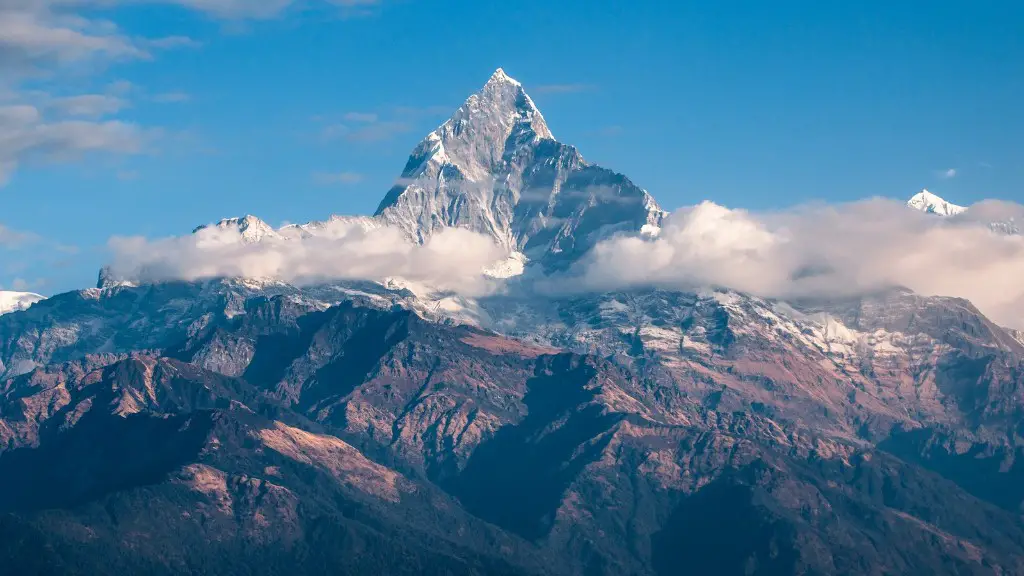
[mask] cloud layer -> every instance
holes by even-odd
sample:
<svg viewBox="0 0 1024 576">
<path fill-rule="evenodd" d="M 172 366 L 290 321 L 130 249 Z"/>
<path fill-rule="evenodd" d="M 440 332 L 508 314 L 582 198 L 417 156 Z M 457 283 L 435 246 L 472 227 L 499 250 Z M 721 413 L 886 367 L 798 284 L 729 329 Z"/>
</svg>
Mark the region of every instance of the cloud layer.
<svg viewBox="0 0 1024 576">
<path fill-rule="evenodd" d="M 759 214 L 706 202 L 672 213 L 657 236 L 618 236 L 599 243 L 569 273 L 545 279 L 541 287 L 554 292 L 606 291 L 650 286 L 683 290 L 726 288 L 770 298 L 842 298 L 890 287 L 905 287 L 921 294 L 968 298 L 994 321 L 1012 327 L 1024 327 L 1024 238 L 1017 227 L 1024 218 L 1024 205 L 993 201 L 976 204 L 961 216 L 946 218 L 920 213 L 891 200 L 873 199 L 848 204 L 805 206 L 785 211 Z M 189 236 L 164 239 L 115 238 L 110 241 L 114 274 L 143 281 L 190 280 L 217 277 L 272 278 L 299 285 L 350 279 L 381 281 L 393 277 L 468 296 L 490 294 L 496 286 L 480 272 L 505 256 L 489 237 L 462 229 L 444 229 L 423 246 L 408 241 L 400 231 L 360 218 L 339 218 L 312 227 L 284 229 L 275 234 L 268 226 L 261 242 L 245 243 L 237 226 L 209 227 Z"/>
<path fill-rule="evenodd" d="M 572 281 L 586 290 L 604 290 L 643 286 L 685 289 L 721 287 L 774 298 L 850 296 L 879 288 L 902 286 L 926 295 L 966 297 L 997 322 L 1016 327 L 1024 325 L 1024 236 L 1002 233 L 1015 230 L 1024 217 L 1024 206 L 1002 202 L 984 202 L 971 207 L 965 215 L 946 219 L 906 209 L 902 204 L 887 200 L 873 199 L 844 205 L 803 207 L 783 212 L 760 214 L 727 208 L 708 202 L 672 213 L 656 240 L 622 236 L 599 243 L 585 261 L 581 262 Z"/>
<path fill-rule="evenodd" d="M 109 246 L 115 256 L 111 268 L 115 275 L 145 282 L 167 280 L 192 280 L 220 277 L 271 278 L 298 285 L 314 284 L 332 280 L 354 279 L 380 281 L 393 277 L 427 285 L 434 289 L 455 291 L 465 295 L 476 295 L 488 292 L 489 282 L 482 274 L 482 269 L 505 256 L 488 237 L 462 229 L 448 229 L 434 236 L 424 245 L 413 244 L 399 231 L 390 227 L 369 226 L 362 219 L 336 219 L 315 227 L 315 235 L 283 237 L 265 237 L 259 242 L 245 243 L 236 227 L 208 227 L 188 236 L 154 240 L 137 237 L 119 237 L 111 239 Z"/>
</svg>

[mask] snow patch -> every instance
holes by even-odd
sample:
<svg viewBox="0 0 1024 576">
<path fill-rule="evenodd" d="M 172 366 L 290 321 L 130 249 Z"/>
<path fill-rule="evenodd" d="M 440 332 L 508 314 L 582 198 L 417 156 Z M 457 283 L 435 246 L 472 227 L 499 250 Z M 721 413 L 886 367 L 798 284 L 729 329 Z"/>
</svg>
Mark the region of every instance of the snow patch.
<svg viewBox="0 0 1024 576">
<path fill-rule="evenodd" d="M 924 212 L 944 216 L 952 216 L 966 212 L 967 208 L 949 202 L 925 189 L 924 189 L 909 199 L 906 206 Z"/>
<path fill-rule="evenodd" d="M 28 292 L 6 291 L 0 291 L 0 315 L 8 313 L 27 309 L 33 304 L 46 298 L 38 294 Z"/>
</svg>

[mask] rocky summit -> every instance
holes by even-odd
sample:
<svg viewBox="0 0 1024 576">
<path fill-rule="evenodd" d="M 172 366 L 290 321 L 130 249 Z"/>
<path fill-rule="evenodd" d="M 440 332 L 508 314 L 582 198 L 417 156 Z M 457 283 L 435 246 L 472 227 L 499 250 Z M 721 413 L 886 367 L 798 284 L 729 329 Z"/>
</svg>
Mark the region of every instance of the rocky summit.
<svg viewBox="0 0 1024 576">
<path fill-rule="evenodd" d="M 18 297 L 18 308 L 0 316 L 0 531 L 4 570 L 14 574 L 481 574 L 535 575 L 816 574 L 1024 574 L 1024 440 L 1024 337 L 989 320 L 968 301 L 889 289 L 838 299 L 771 300 L 729 290 L 677 291 L 649 288 L 601 293 L 546 294 L 515 284 L 475 299 L 412 290 L 398 279 L 296 285 L 264 279 L 220 277 L 188 282 L 115 278 L 105 269 L 97 287 L 42 299 Z M 621 174 L 586 162 L 574 147 L 558 142 L 522 85 L 499 69 L 452 117 L 422 140 L 373 217 L 343 217 L 277 229 L 252 216 L 223 220 L 206 228 L 237 234 L 245 245 L 317 236 L 337 224 L 364 231 L 394 228 L 419 245 L 446 228 L 465 228 L 488 236 L 537 277 L 563 271 L 612 234 L 657 235 L 664 214 L 652 197 Z M 953 216 L 957 207 L 922 192 L 910 207 Z"/>
<path fill-rule="evenodd" d="M 386 195 L 375 214 L 385 222 L 397 226 L 420 242 L 442 227 L 460 227 L 487 234 L 501 245 L 546 263 L 550 269 L 567 263 L 586 252 L 599 239 L 617 230 L 638 230 L 644 226 L 658 226 L 664 214 L 652 197 L 623 175 L 586 162 L 575 147 L 556 142 L 544 119 L 521 84 L 498 69 L 479 92 L 471 96 L 448 121 L 432 132 L 414 149 L 397 183 Z"/>
</svg>

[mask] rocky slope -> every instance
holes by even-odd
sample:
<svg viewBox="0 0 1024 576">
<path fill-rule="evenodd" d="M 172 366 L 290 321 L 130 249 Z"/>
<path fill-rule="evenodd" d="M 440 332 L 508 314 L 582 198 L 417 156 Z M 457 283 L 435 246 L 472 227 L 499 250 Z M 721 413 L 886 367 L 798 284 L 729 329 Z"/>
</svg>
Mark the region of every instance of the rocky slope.
<svg viewBox="0 0 1024 576">
<path fill-rule="evenodd" d="M 309 573 L 364 549 L 354 573 L 409 570 L 413 573 L 745 573 L 752 565 L 761 573 L 894 573 L 924 565 L 936 572 L 1003 573 L 1019 572 L 1024 536 L 1015 513 L 955 483 L 883 452 L 869 437 L 821 426 L 810 398 L 769 406 L 700 392 L 709 381 L 662 382 L 644 377 L 626 362 L 530 344 L 473 328 L 431 323 L 406 310 L 382 310 L 345 303 L 325 309 L 281 297 L 254 296 L 231 319 L 220 314 L 160 352 L 93 355 L 40 368 L 6 381 L 0 408 L 0 495 L 6 533 L 32 535 L 4 543 L 11 559 L 91 570 L 107 561 L 82 550 L 85 541 L 109 552 L 141 532 L 146 542 L 119 551 L 103 571 L 122 567 L 172 573 L 197 565 L 210 573 L 230 573 L 260 557 L 266 574 L 289 562 Z M 785 382 L 756 381 L 780 400 L 797 396 L 803 381 Z M 751 378 L 723 361 L 703 368 L 718 371 L 725 386 Z M 742 335 L 729 345 L 755 352 Z M 831 418 L 849 425 L 841 411 Z M 405 567 L 393 564 L 397 549 Z"/>
</svg>

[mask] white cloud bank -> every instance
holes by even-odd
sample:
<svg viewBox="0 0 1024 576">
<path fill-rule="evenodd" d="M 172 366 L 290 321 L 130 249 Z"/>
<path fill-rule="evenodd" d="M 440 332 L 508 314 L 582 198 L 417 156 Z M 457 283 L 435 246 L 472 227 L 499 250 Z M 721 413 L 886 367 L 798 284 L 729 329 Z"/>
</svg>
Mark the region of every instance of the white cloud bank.
<svg viewBox="0 0 1024 576">
<path fill-rule="evenodd" d="M 901 203 L 874 199 L 844 205 L 803 207 L 783 212 L 760 214 L 733 210 L 708 202 L 672 213 L 656 240 L 622 236 L 601 242 L 575 270 L 574 284 L 584 290 L 605 290 L 644 286 L 684 289 L 723 287 L 772 298 L 852 296 L 873 289 L 902 286 L 924 295 L 958 296 L 968 299 L 996 322 L 1015 327 L 1024 326 L 1024 236 L 1001 233 L 1015 228 L 1024 218 L 1024 205 L 990 201 L 974 205 L 963 215 L 947 219 L 906 209 Z"/>
<path fill-rule="evenodd" d="M 605 291 L 649 286 L 685 290 L 721 287 L 770 298 L 848 297 L 887 287 L 902 286 L 924 295 L 966 297 L 997 323 L 1013 327 L 1024 327 L 1024 235 L 1013 233 L 1024 219 L 1024 205 L 992 201 L 975 204 L 964 214 L 948 218 L 918 212 L 894 201 L 875 199 L 846 204 L 805 206 L 781 212 L 761 213 L 733 210 L 708 202 L 676 211 L 666 220 L 658 237 L 621 236 L 602 241 L 567 274 L 547 278 L 541 286 L 555 292 Z M 362 218 L 338 218 L 321 224 L 272 230 L 260 222 L 250 222 L 249 238 L 262 237 L 260 242 L 245 242 L 237 227 L 207 227 L 190 236 L 153 240 L 135 237 L 111 239 L 114 275 L 145 281 L 190 280 L 218 277 L 272 278 L 299 285 L 351 279 L 380 281 L 395 277 L 432 288 L 472 297 L 492 293 L 498 284 L 481 272 L 507 256 L 489 237 L 462 229 L 444 229 L 423 246 L 410 242 L 399 230 Z"/>
<path fill-rule="evenodd" d="M 487 293 L 492 283 L 482 273 L 483 269 L 504 257 L 502 250 L 487 237 L 464 229 L 447 229 L 435 235 L 424 245 L 413 244 L 399 230 L 389 227 L 368 226 L 360 219 L 336 219 L 315 227 L 315 235 L 270 236 L 256 242 L 244 242 L 237 228 L 208 227 L 188 236 L 154 240 L 137 237 L 115 237 L 108 243 L 115 256 L 111 268 L 114 275 L 146 282 L 168 280 L 193 280 L 222 277 L 272 278 L 300 286 L 335 280 L 366 280 L 381 281 L 392 277 L 470 296 Z"/>
</svg>

